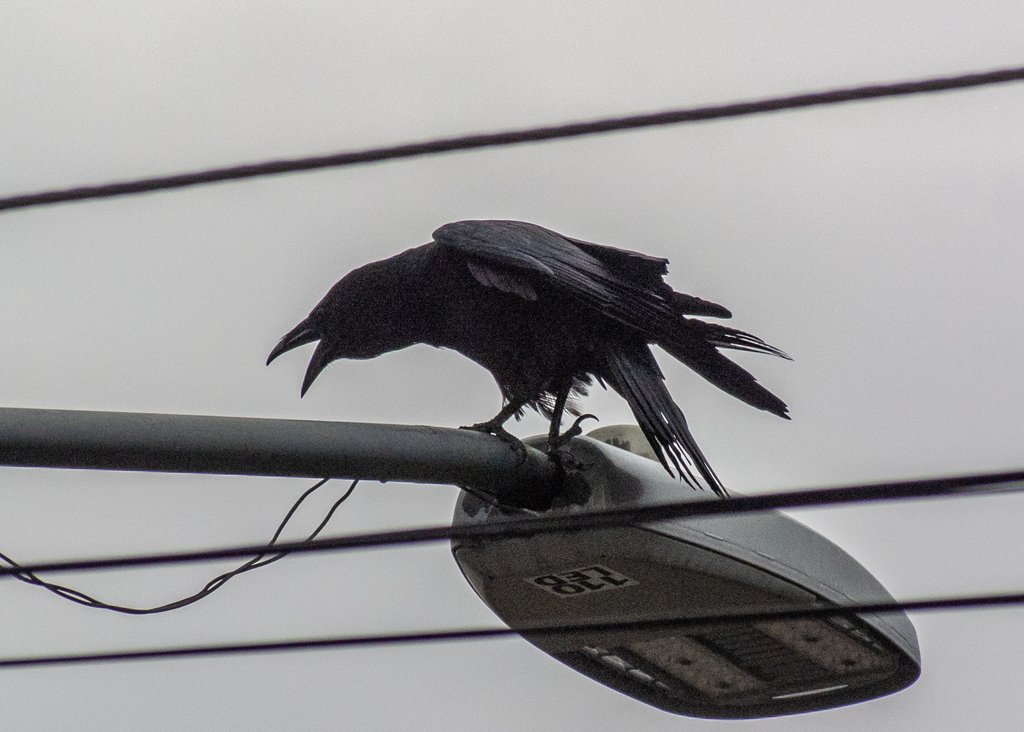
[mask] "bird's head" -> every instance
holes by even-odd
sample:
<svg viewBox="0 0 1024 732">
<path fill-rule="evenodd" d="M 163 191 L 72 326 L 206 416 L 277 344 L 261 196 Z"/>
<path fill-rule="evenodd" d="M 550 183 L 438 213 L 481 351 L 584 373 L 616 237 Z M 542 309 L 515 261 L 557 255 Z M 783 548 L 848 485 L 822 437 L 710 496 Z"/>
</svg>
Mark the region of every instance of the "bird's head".
<svg viewBox="0 0 1024 732">
<path fill-rule="evenodd" d="M 267 365 L 285 352 L 315 341 L 319 341 L 307 367 L 301 390 L 303 396 L 317 377 L 330 362 L 340 359 L 368 359 L 412 344 L 404 325 L 396 304 L 401 299 L 375 271 L 380 263 L 374 263 L 352 272 L 336 284 L 306 318 L 284 336 L 269 354 Z"/>
</svg>

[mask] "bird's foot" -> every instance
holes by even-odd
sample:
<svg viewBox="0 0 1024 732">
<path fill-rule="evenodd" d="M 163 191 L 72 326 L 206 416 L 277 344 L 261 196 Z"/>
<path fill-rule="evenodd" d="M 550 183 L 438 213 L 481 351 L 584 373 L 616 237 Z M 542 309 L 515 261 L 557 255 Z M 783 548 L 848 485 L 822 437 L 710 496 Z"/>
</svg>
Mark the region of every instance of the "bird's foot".
<svg viewBox="0 0 1024 732">
<path fill-rule="evenodd" d="M 587 419 L 592 419 L 599 421 L 595 415 L 591 414 L 585 414 L 578 417 L 574 422 L 570 428 L 559 436 L 555 430 L 549 437 L 547 447 L 548 454 L 553 454 L 566 444 L 573 438 L 582 434 L 581 423 Z"/>
<path fill-rule="evenodd" d="M 522 461 L 526 459 L 527 455 L 526 447 L 524 443 L 506 430 L 504 428 L 502 423 L 493 419 L 488 421 L 468 426 L 461 426 L 459 429 L 471 430 L 493 435 L 509 445 L 515 451 Z"/>
</svg>

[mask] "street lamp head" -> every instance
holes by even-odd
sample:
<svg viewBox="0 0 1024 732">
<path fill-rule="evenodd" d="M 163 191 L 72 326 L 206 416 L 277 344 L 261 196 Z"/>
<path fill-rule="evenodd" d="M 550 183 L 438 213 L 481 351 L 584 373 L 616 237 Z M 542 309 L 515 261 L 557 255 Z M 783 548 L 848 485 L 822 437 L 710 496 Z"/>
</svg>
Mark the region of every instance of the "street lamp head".
<svg viewBox="0 0 1024 732">
<path fill-rule="evenodd" d="M 891 596 L 867 570 L 831 542 L 783 514 L 771 512 L 663 521 L 592 530 L 499 539 L 476 539 L 452 542 L 454 558 L 478 595 L 500 618 L 532 644 L 585 675 L 634 698 L 673 713 L 706 718 L 755 718 L 826 709 L 893 693 L 913 683 L 920 673 L 920 654 L 913 626 L 903 612 L 731 620 L 727 614 L 892 601 Z M 594 439 L 575 439 L 569 448 L 590 494 L 585 504 L 552 509 L 543 515 L 652 505 L 708 495 L 684 492 L 656 463 Z M 455 525 L 501 521 L 523 511 L 494 506 L 464 492 L 455 510 Z M 624 447 L 633 442 L 642 452 L 642 434 L 605 428 L 597 436 Z M 672 620 L 700 616 L 702 622 L 678 624 Z"/>
</svg>

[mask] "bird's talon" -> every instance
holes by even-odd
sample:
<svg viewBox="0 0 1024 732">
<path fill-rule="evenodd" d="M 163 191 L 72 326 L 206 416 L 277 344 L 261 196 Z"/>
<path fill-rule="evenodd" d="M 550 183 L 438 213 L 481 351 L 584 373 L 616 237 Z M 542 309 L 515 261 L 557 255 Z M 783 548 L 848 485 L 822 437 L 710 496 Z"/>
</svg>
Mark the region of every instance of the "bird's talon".
<svg viewBox="0 0 1024 732">
<path fill-rule="evenodd" d="M 519 464 L 523 463 L 527 460 L 528 456 L 526 445 L 521 441 L 513 436 L 508 435 L 513 439 L 506 441 L 517 454 Z"/>
<path fill-rule="evenodd" d="M 563 436 L 569 438 L 578 436 L 582 434 L 582 430 L 581 423 L 589 418 L 599 422 L 600 420 L 595 415 L 587 413 L 579 416 L 574 422 L 572 426 L 566 432 Z"/>
<path fill-rule="evenodd" d="M 490 434 L 498 438 L 507 444 L 516 452 L 520 459 L 520 462 L 525 461 L 527 457 L 526 445 L 520 440 L 506 430 L 501 425 L 492 421 L 475 424 L 470 426 L 461 426 L 459 429 L 471 430 Z"/>
<path fill-rule="evenodd" d="M 589 419 L 599 420 L 594 414 L 585 414 L 578 417 L 574 422 L 570 428 L 560 435 L 548 440 L 548 453 L 550 454 L 562 447 L 573 438 L 582 434 L 581 424 L 584 420 Z"/>
</svg>

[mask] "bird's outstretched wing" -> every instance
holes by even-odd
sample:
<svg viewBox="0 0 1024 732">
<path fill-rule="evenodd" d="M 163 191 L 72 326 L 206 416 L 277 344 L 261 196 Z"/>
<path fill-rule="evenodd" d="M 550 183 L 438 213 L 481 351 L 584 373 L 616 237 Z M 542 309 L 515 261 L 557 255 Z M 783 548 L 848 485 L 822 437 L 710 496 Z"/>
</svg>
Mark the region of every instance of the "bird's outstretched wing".
<svg viewBox="0 0 1024 732">
<path fill-rule="evenodd" d="M 569 238 L 536 225 L 518 221 L 462 221 L 441 226 L 433 235 L 438 244 L 461 255 L 479 282 L 534 301 L 539 284 L 554 288 L 606 316 L 623 324 L 649 342 L 659 345 L 715 385 L 749 405 L 786 417 L 786 405 L 762 386 L 748 372 L 718 352 L 718 348 L 753 351 L 789 358 L 781 351 L 743 331 L 684 317 L 691 314 L 730 318 L 731 313 L 722 306 L 674 291 L 661 279 L 667 271 L 667 260 Z"/>
</svg>

